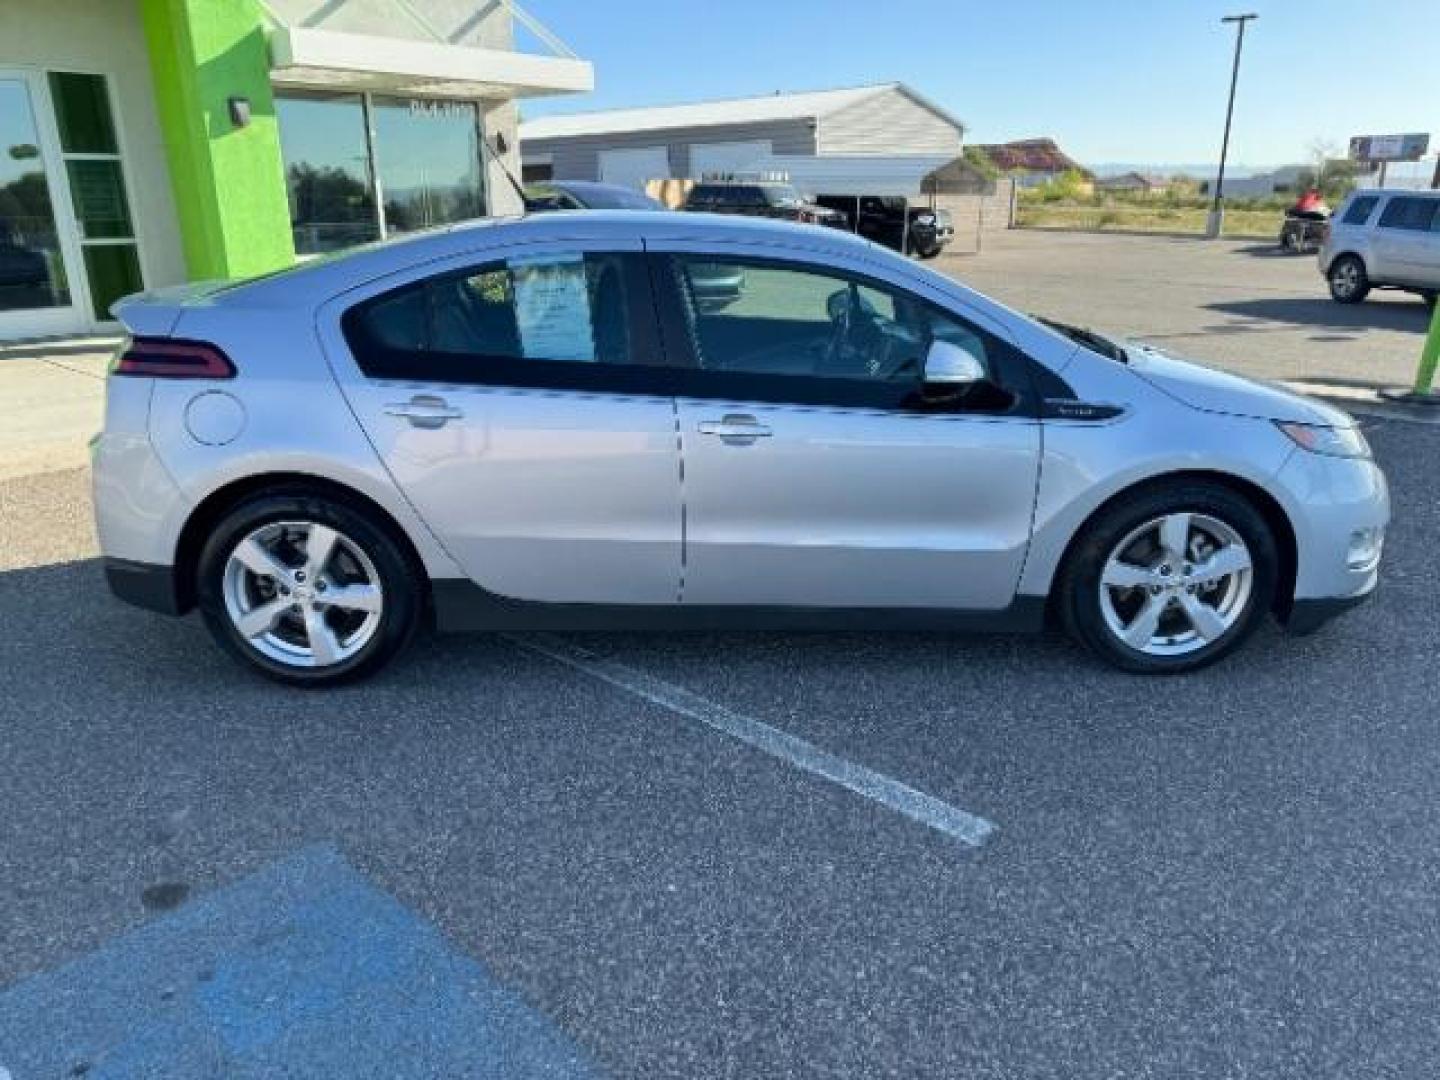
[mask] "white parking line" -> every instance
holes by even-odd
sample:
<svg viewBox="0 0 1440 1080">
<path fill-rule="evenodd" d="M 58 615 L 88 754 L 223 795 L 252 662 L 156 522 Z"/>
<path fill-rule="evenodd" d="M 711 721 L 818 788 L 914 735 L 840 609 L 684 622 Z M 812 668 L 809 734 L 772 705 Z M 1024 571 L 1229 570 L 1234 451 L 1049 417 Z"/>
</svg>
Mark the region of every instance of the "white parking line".
<svg viewBox="0 0 1440 1080">
<path fill-rule="evenodd" d="M 911 819 L 969 845 L 980 846 L 995 829 L 994 824 L 868 768 L 829 753 L 797 737 L 755 719 L 734 712 L 689 691 L 629 667 L 603 659 L 547 634 L 523 637 L 509 636 L 511 643 L 588 674 L 681 715 L 694 719 L 790 764 L 879 803 Z"/>
</svg>

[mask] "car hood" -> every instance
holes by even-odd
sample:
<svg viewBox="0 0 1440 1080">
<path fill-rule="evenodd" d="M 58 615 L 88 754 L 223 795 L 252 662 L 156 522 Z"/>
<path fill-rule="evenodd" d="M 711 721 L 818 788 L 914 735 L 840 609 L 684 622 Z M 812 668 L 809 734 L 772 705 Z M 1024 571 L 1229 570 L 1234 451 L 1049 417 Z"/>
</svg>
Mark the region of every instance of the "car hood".
<svg viewBox="0 0 1440 1080">
<path fill-rule="evenodd" d="M 1275 384 L 1258 382 L 1175 357 L 1143 342 L 1123 342 L 1129 365 L 1136 374 L 1171 397 L 1193 408 L 1204 411 L 1280 421 L 1336 426 L 1354 426 L 1354 419 L 1343 411 Z"/>
</svg>

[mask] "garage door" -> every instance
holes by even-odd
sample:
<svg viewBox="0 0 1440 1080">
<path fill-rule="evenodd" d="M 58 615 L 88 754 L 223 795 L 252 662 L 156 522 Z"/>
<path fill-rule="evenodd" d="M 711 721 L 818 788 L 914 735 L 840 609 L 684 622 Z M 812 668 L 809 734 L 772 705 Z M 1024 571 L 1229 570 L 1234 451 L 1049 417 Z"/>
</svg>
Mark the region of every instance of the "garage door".
<svg viewBox="0 0 1440 1080">
<path fill-rule="evenodd" d="M 770 155 L 772 151 L 772 143 L 767 140 L 696 144 L 690 145 L 690 177 L 700 179 L 709 174 L 753 171 L 755 162 Z"/>
<path fill-rule="evenodd" d="M 630 187 L 643 191 L 647 181 L 671 177 L 667 148 L 663 146 L 651 147 L 601 151 L 599 157 L 600 180 L 604 182 Z"/>
</svg>

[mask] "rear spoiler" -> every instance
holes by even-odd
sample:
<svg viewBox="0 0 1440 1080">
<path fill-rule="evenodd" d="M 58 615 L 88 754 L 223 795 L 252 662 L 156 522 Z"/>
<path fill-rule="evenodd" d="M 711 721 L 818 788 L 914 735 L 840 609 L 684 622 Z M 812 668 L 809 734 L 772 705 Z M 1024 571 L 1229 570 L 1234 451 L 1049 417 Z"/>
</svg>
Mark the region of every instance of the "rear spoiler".
<svg viewBox="0 0 1440 1080">
<path fill-rule="evenodd" d="M 147 337 L 167 337 L 172 335 L 184 309 L 220 292 L 235 283 L 225 280 L 211 280 L 157 289 L 124 297 L 111 305 L 110 313 L 131 335 Z"/>
</svg>

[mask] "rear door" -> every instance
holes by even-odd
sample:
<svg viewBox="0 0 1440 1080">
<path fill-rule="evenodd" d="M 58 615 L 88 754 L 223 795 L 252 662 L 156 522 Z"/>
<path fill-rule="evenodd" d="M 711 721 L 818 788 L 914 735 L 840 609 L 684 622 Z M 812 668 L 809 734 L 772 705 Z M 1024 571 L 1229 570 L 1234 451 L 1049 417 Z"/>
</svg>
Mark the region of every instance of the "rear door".
<svg viewBox="0 0 1440 1080">
<path fill-rule="evenodd" d="M 547 244 L 506 248 L 502 254 L 459 259 L 380 282 L 334 300 L 321 312 L 321 332 L 340 383 L 360 422 L 400 488 L 471 579 L 492 593 L 517 600 L 663 605 L 677 601 L 681 557 L 680 477 L 673 404 L 659 350 L 648 278 L 637 243 L 599 246 Z"/>
<path fill-rule="evenodd" d="M 1022 358 L 994 327 L 982 329 L 891 282 L 746 245 L 716 253 L 700 245 L 651 244 L 671 353 L 690 352 L 690 367 L 677 372 L 678 416 L 683 457 L 686 522 L 685 604 L 850 608 L 1002 609 L 1012 601 L 1030 535 L 1041 439 L 1039 422 L 990 388 L 949 407 L 926 407 L 920 376 L 929 342 L 938 336 L 979 354 L 1001 384 L 1016 381 Z M 724 275 L 738 281 L 736 298 L 724 305 L 696 303 L 693 282 Z"/>
</svg>

